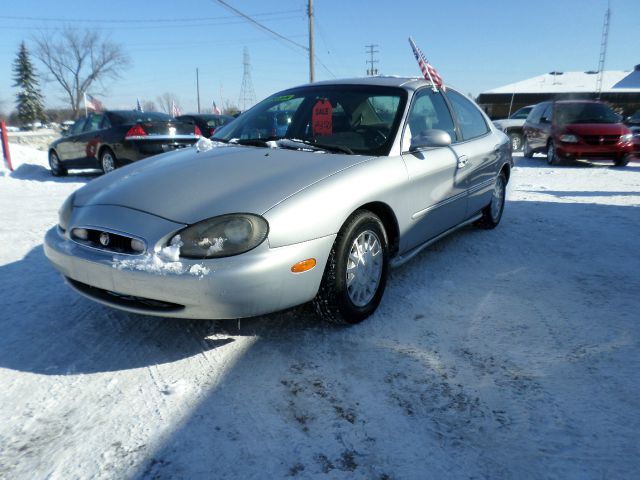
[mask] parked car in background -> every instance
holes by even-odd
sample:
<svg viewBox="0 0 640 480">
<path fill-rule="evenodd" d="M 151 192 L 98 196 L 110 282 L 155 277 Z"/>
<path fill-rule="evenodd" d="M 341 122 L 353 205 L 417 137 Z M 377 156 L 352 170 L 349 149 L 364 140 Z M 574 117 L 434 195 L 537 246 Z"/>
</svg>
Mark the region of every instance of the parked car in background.
<svg viewBox="0 0 640 480">
<path fill-rule="evenodd" d="M 523 144 L 523 130 L 522 128 L 527 117 L 533 108 L 535 106 L 527 106 L 519 109 L 506 119 L 502 119 L 494 120 L 493 122 L 495 126 L 509 136 L 513 151 L 521 151 Z"/>
<path fill-rule="evenodd" d="M 93 113 L 76 121 L 71 128 L 49 146 L 48 154 L 50 170 L 54 176 L 66 175 L 69 169 L 78 168 L 101 168 L 106 174 L 120 166 L 154 155 L 190 146 L 200 138 L 200 134 L 192 124 L 179 121 L 164 113 L 156 112 L 141 112 L 134 109 L 124 111 L 109 111 Z"/>
<path fill-rule="evenodd" d="M 276 93 L 217 131 L 207 148 L 189 149 L 143 160 L 90 182 L 70 196 L 59 211 L 59 223 L 46 234 L 45 254 L 76 291 L 103 304 L 137 313 L 186 318 L 236 318 L 259 315 L 314 301 L 317 312 L 328 321 L 355 324 L 374 312 L 383 296 L 389 265 L 400 265 L 443 236 L 473 222 L 490 230 L 501 220 L 513 160 L 508 139 L 468 97 L 451 88 L 437 92 L 423 79 L 375 77 L 365 79 L 319 82 Z M 291 113 L 286 134 L 263 133 L 256 125 L 282 111 Z"/>
<path fill-rule="evenodd" d="M 208 138 L 212 136 L 216 129 L 234 120 L 234 117 L 226 115 L 210 114 L 186 114 L 175 117 L 176 119 L 187 123 L 190 123 L 198 127 L 203 137 Z"/>
<path fill-rule="evenodd" d="M 622 118 L 603 102 L 583 100 L 565 100 L 567 101 L 543 102 L 535 106 L 529 115 L 523 127 L 525 139 L 523 148 L 525 157 L 530 157 L 536 152 L 546 152 L 548 164 L 553 164 L 561 160 L 588 159 L 604 159 L 613 160 L 616 166 L 625 166 L 633 157 L 633 136 L 630 129 L 622 123 Z"/>
<path fill-rule="evenodd" d="M 640 109 L 626 119 L 625 123 L 630 129 L 633 135 L 634 153 L 635 159 L 640 159 Z"/>
</svg>

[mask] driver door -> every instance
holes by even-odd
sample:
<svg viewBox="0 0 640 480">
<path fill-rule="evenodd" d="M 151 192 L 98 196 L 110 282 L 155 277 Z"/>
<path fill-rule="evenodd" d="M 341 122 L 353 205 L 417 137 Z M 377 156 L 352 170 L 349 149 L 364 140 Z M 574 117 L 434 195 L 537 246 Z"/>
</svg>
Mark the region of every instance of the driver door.
<svg viewBox="0 0 640 480">
<path fill-rule="evenodd" d="M 404 127 L 402 143 L 402 157 L 407 169 L 409 180 L 406 191 L 411 217 L 409 230 L 405 235 L 406 245 L 402 245 L 401 249 L 411 249 L 440 234 L 464 220 L 466 212 L 467 202 L 464 178 L 459 175 L 457 155 L 451 147 L 434 147 L 411 151 L 410 147 L 412 137 L 419 136 L 432 129 L 448 132 L 454 142 L 457 138 L 455 126 L 450 112 L 440 92 L 434 92 L 428 87 L 417 93 L 411 106 L 407 121 Z"/>
</svg>

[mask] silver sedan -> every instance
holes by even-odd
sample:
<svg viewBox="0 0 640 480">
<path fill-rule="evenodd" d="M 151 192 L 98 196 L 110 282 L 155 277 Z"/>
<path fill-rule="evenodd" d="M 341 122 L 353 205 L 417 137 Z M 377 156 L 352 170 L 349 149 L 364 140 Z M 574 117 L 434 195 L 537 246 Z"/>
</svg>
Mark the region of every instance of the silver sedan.
<svg viewBox="0 0 640 480">
<path fill-rule="evenodd" d="M 404 263 L 433 242 L 471 222 L 488 229 L 499 224 L 505 203 L 505 190 L 513 163 L 508 138 L 496 129 L 476 104 L 455 90 L 438 91 L 422 79 L 379 77 L 315 83 L 273 94 L 193 148 L 152 157 L 97 178 L 71 195 L 60 209 L 59 223 L 45 234 L 45 254 L 77 292 L 111 307 L 152 315 L 191 318 L 236 318 L 260 315 L 312 301 L 321 317 L 337 323 L 357 323 L 373 313 L 382 299 L 389 267 Z"/>
</svg>

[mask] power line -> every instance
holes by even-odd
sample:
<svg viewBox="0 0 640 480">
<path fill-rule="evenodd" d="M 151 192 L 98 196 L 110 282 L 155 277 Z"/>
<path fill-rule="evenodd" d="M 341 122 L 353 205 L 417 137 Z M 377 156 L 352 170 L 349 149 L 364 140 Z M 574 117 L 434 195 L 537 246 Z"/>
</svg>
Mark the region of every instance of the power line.
<svg viewBox="0 0 640 480">
<path fill-rule="evenodd" d="M 295 46 L 304 50 L 304 51 L 308 51 L 308 47 L 296 42 L 285 36 L 267 27 L 248 15 L 240 11 L 234 7 L 230 5 L 223 0 L 214 0 L 216 1 L 226 8 L 231 11 L 257 26 L 259 28 Z"/>
<path fill-rule="evenodd" d="M 45 21 L 72 23 L 78 22 L 85 23 L 91 22 L 92 24 L 101 23 L 111 23 L 116 24 L 123 23 L 155 23 L 162 22 L 171 23 L 180 22 L 209 21 L 224 20 L 234 18 L 234 16 L 204 17 L 198 18 L 166 18 L 144 19 L 126 19 L 116 20 L 108 19 L 66 18 L 18 16 L 6 16 L 0 15 L 0 19 L 34 21 Z M 269 17 L 287 14 L 299 13 L 299 10 L 284 10 L 280 11 L 254 14 L 253 17 Z M 289 18 L 295 18 L 292 16 Z"/>
</svg>

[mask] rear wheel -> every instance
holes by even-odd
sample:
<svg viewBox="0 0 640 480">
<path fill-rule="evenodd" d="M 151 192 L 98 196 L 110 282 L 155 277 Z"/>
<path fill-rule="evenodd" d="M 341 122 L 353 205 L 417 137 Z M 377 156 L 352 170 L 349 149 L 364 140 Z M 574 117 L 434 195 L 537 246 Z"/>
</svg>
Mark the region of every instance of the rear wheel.
<svg viewBox="0 0 640 480">
<path fill-rule="evenodd" d="M 337 236 L 329 256 L 320 288 L 314 302 L 315 309 L 323 319 L 332 323 L 343 324 L 355 324 L 365 319 L 375 311 L 381 300 L 386 284 L 388 265 L 388 243 L 383 224 L 377 216 L 368 211 L 358 210 L 346 221 Z"/>
<path fill-rule="evenodd" d="M 490 203 L 482 210 L 482 217 L 476 224 L 482 228 L 491 229 L 496 227 L 500 222 L 504 208 L 506 193 L 506 188 L 507 180 L 503 171 L 497 177 Z"/>
<path fill-rule="evenodd" d="M 547 148 L 547 162 L 549 165 L 553 165 L 557 163 L 558 160 L 556 150 L 553 141 L 550 141 Z"/>
<path fill-rule="evenodd" d="M 56 152 L 52 150 L 49 153 L 49 164 L 51 172 L 53 176 L 64 176 L 68 173 L 66 168 L 62 164 Z"/>
<path fill-rule="evenodd" d="M 106 148 L 102 152 L 100 156 L 100 161 L 102 169 L 105 174 L 111 172 L 117 168 L 116 157 L 114 153 L 110 149 Z"/>
</svg>

